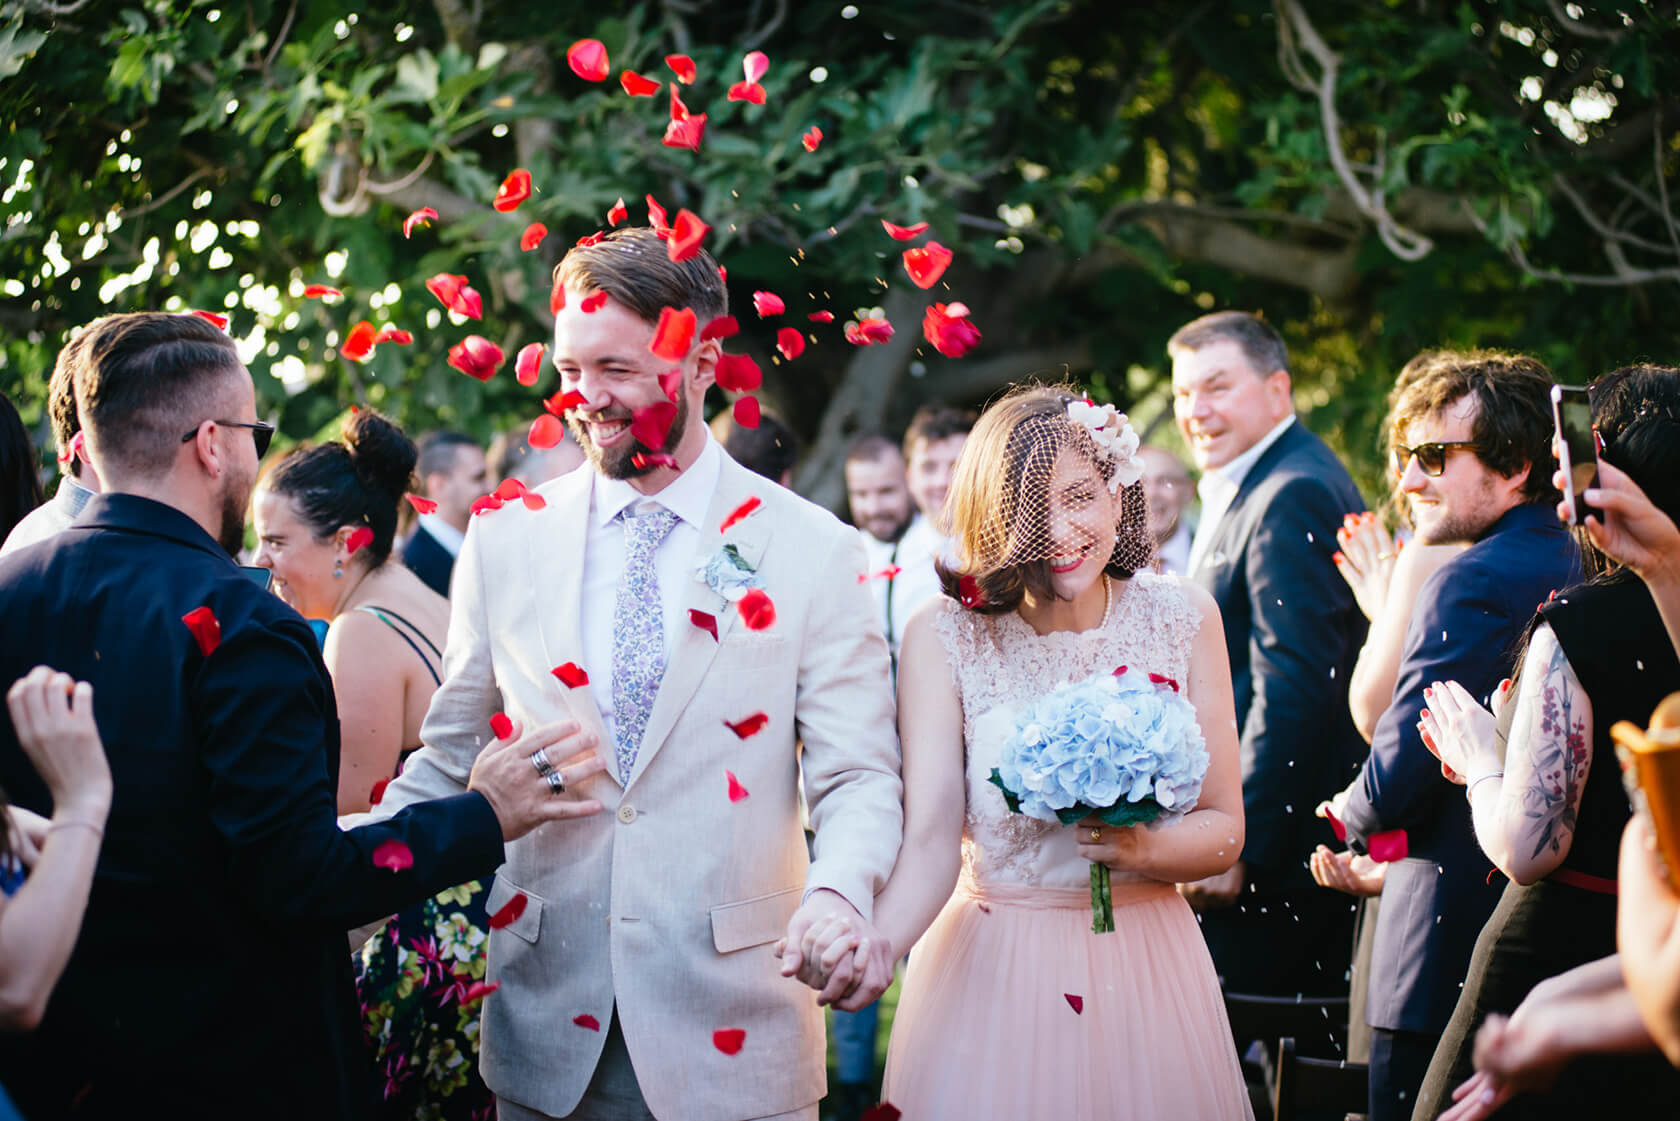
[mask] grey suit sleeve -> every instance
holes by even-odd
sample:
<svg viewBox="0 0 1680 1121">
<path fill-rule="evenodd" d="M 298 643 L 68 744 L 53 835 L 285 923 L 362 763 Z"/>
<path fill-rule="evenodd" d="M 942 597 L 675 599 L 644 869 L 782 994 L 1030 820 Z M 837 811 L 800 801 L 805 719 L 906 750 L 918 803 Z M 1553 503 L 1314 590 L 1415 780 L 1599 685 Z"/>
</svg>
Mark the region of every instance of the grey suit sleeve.
<svg viewBox="0 0 1680 1121">
<path fill-rule="evenodd" d="M 871 919 L 874 896 L 882 889 L 896 861 L 903 830 L 903 791 L 887 649 L 879 628 L 871 589 L 856 578 L 866 569 L 866 554 L 856 533 L 837 531 L 831 535 L 829 553 L 815 570 L 815 593 L 801 643 L 796 719 L 803 746 L 804 783 L 814 837 L 814 859 L 807 878 L 806 892 L 827 887 L 845 898 L 867 919 Z"/>
</svg>

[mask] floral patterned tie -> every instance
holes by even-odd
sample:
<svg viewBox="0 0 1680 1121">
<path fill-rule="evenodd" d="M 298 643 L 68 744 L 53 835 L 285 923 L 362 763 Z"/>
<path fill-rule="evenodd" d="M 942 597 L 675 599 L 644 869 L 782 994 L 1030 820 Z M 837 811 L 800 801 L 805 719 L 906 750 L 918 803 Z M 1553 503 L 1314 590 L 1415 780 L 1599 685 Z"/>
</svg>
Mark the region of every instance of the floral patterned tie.
<svg viewBox="0 0 1680 1121">
<path fill-rule="evenodd" d="M 625 539 L 625 566 L 617 592 L 614 620 L 613 663 L 613 703 L 617 737 L 617 760 L 621 781 L 628 782 L 665 667 L 664 629 L 660 590 L 654 563 L 654 552 L 678 521 L 676 514 L 660 507 L 637 513 L 631 506 L 620 513 Z"/>
</svg>

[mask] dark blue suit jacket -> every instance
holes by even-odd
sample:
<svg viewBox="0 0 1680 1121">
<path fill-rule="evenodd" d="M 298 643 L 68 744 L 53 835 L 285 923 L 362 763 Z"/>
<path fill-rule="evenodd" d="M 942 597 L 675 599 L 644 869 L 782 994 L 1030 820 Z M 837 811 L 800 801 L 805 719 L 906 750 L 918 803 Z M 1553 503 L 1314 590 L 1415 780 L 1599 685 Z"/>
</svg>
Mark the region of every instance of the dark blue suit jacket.
<svg viewBox="0 0 1680 1121">
<path fill-rule="evenodd" d="M 1438 760 L 1423 746 L 1416 724 L 1424 705 L 1423 690 L 1435 681 L 1456 681 L 1484 700 L 1513 666 L 1518 643 L 1538 605 L 1553 591 L 1580 580 L 1579 551 L 1549 506 L 1526 505 L 1507 511 L 1480 541 L 1440 568 L 1422 587 L 1408 632 L 1392 702 L 1378 723 L 1371 749 L 1345 810 L 1350 845 L 1363 846 L 1373 832 L 1406 829 L 1409 857 L 1388 866 L 1374 943 L 1366 1014 L 1373 1028 L 1439 1033 L 1451 1018 L 1474 946 L 1504 887 L 1476 841 L 1463 788 L 1443 779 Z"/>
<path fill-rule="evenodd" d="M 422 527 L 417 526 L 402 550 L 402 563 L 433 590 L 447 598 L 450 591 L 450 583 L 455 557 L 429 533 Z"/>
<path fill-rule="evenodd" d="M 79 1095 L 76 1116 L 347 1118 L 367 1116 L 373 1099 L 372 1062 L 362 1037 L 345 932 L 456 884 L 492 873 L 502 860 L 501 830 L 487 802 L 476 792 L 413 807 L 387 822 L 341 833 L 335 814 L 339 729 L 333 691 L 311 630 L 292 609 L 248 580 L 215 541 L 179 510 L 147 499 L 120 494 L 95 497 L 75 526 L 0 561 L 0 683 L 7 685 L 41 662 L 93 683 L 96 718 L 114 777 L 114 797 L 80 938 L 37 1032 L 0 1040 L 0 1081 L 31 1120 L 65 1116 Z M 19 805 L 49 813 L 49 796 L 16 741 L 11 722 L 0 720 L 0 783 Z M 182 617 L 204 605 L 220 622 L 220 645 L 206 657 Z M 407 844 L 414 867 L 398 873 L 374 866 L 373 851 L 387 839 Z"/>
<path fill-rule="evenodd" d="M 1352 922 L 1348 903 L 1312 882 L 1305 863 L 1314 845 L 1334 838 L 1314 813 L 1316 805 L 1344 787 L 1366 749 L 1348 710 L 1347 687 L 1367 626 L 1334 564 L 1335 533 L 1346 515 L 1366 508 L 1346 469 L 1324 443 L 1297 420 L 1258 458 L 1218 526 L 1192 577 L 1212 593 L 1222 615 L 1240 733 L 1248 883 L 1237 906 L 1203 914 L 1203 927 L 1218 967 L 1231 989 L 1253 992 L 1333 992 L 1344 980 Z"/>
</svg>

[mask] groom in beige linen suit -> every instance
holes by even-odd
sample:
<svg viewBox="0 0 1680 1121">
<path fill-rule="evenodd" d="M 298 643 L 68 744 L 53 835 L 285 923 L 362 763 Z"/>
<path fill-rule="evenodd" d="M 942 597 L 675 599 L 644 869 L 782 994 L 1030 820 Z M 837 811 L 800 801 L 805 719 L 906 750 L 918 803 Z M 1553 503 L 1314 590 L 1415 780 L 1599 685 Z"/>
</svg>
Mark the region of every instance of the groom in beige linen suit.
<svg viewBox="0 0 1680 1121">
<path fill-rule="evenodd" d="M 718 340 L 696 340 L 677 366 L 649 351 L 662 307 L 693 309 L 701 326 L 725 312 L 726 293 L 710 255 L 672 264 L 663 239 L 647 228 L 612 231 L 599 244 L 574 248 L 556 272 L 565 289 L 552 355 L 563 385 L 585 399 L 567 419 L 594 467 L 543 484 L 540 509 L 518 499 L 474 517 L 456 566 L 444 680 L 421 730 L 425 745 L 387 790 L 377 814 L 461 789 L 499 711 L 528 728 L 572 720 L 595 739 L 608 770 L 554 796 L 599 801 L 603 812 L 546 826 L 511 844 L 487 904 L 492 914 L 523 892 L 525 910 L 489 937 L 488 978 L 501 987 L 484 1001 L 481 1064 L 504 1118 L 814 1119 L 826 1079 L 823 1022 L 816 994 L 784 972 L 774 944 L 786 934 L 792 972 L 805 930 L 843 921 L 871 937 L 872 955 L 856 964 L 855 994 L 874 995 L 891 980 L 892 949 L 873 934 L 871 904 L 895 863 L 902 827 L 902 793 L 885 643 L 875 627 L 858 536 L 826 512 L 736 465 L 710 437 L 700 410 L 721 353 Z M 667 399 L 662 373 L 678 414 L 657 454 L 630 431 L 629 422 Z M 752 629 L 734 601 L 752 586 L 771 599 L 775 623 Z M 801 763 L 815 846 L 810 858 L 796 800 Z M 760 504 L 725 529 L 722 523 L 754 498 Z M 798 975 L 821 984 L 820 967 L 807 961 Z M 563 743 L 532 767 L 562 763 Z"/>
</svg>

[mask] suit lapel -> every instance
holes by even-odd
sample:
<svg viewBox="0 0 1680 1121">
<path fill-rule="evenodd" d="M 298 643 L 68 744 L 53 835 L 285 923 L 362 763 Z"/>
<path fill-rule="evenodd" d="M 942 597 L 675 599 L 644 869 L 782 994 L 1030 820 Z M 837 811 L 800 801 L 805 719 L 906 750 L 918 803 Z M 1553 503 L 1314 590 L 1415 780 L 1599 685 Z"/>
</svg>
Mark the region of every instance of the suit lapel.
<svg viewBox="0 0 1680 1121">
<path fill-rule="evenodd" d="M 634 783 L 661 748 L 713 663 L 719 647 L 739 624 L 739 614 L 732 603 L 710 587 L 697 574 L 682 583 L 680 592 L 674 591 L 662 610 L 677 612 L 676 637 L 667 653 L 666 666 L 627 786 Z M 749 566 L 758 571 L 773 526 L 763 513 L 753 514 L 723 533 L 718 530 L 723 520 L 757 489 L 776 485 L 745 470 L 726 456 L 689 571 L 695 572 L 702 561 L 732 543 Z M 690 622 L 690 611 L 704 612 L 715 619 L 718 634 L 715 641 L 708 631 Z"/>
</svg>

